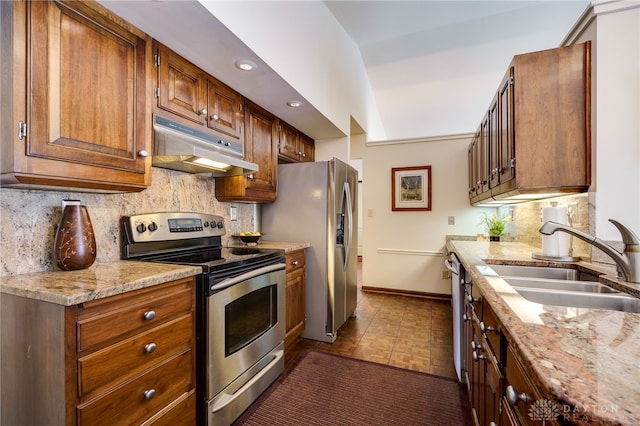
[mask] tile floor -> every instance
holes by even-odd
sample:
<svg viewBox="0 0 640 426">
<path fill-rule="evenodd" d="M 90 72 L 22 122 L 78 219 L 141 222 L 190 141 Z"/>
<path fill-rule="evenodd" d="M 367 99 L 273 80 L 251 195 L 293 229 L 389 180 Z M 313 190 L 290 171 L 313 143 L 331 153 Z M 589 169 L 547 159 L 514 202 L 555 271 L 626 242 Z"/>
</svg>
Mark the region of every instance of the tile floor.
<svg viewBox="0 0 640 426">
<path fill-rule="evenodd" d="M 285 361 L 287 368 L 304 351 L 311 348 L 357 358 L 452 378 L 456 377 L 453 361 L 452 324 L 452 309 L 449 301 L 432 300 L 406 296 L 401 296 L 363 292 L 359 289 L 356 316 L 348 320 L 339 330 L 337 340 L 332 344 L 305 339 L 301 339 L 287 354 Z M 361 274 L 359 269 L 359 288 Z"/>
</svg>

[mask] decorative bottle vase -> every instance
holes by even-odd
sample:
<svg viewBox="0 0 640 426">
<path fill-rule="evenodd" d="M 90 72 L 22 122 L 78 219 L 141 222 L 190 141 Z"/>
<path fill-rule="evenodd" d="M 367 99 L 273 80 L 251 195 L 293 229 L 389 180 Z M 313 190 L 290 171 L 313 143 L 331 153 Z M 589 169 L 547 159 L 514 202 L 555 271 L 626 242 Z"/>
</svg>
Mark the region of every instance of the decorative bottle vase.
<svg viewBox="0 0 640 426">
<path fill-rule="evenodd" d="M 62 215 L 56 233 L 54 245 L 54 258 L 58 267 L 63 270 L 71 271 L 85 269 L 89 267 L 94 263 L 96 256 L 96 243 L 91 221 L 86 207 L 77 200 L 64 200 Z"/>
</svg>

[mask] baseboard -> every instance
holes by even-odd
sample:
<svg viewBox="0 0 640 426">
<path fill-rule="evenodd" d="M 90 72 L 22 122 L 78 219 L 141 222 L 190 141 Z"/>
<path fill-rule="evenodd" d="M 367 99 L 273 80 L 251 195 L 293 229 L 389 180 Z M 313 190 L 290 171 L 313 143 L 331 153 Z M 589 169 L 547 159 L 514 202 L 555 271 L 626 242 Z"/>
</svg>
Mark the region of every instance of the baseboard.
<svg viewBox="0 0 640 426">
<path fill-rule="evenodd" d="M 423 292 L 404 290 L 393 289 L 374 287 L 366 286 L 362 286 L 362 291 L 365 292 L 385 294 L 394 295 L 406 296 L 430 299 L 447 301 L 451 301 L 451 295 L 434 293 Z"/>
</svg>

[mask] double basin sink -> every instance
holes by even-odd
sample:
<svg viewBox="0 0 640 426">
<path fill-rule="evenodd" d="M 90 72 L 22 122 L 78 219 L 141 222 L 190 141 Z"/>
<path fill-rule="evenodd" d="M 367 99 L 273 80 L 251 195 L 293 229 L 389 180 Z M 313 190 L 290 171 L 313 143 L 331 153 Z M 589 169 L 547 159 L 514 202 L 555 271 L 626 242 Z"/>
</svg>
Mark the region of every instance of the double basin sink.
<svg viewBox="0 0 640 426">
<path fill-rule="evenodd" d="M 583 308 L 602 309 L 636 313 L 640 313 L 640 299 L 633 297 L 601 283 L 597 275 L 569 268 L 557 268 L 515 265 L 502 265 L 492 264 L 487 266 L 517 291 L 523 297 L 529 301 L 546 305 L 554 305 Z"/>
</svg>

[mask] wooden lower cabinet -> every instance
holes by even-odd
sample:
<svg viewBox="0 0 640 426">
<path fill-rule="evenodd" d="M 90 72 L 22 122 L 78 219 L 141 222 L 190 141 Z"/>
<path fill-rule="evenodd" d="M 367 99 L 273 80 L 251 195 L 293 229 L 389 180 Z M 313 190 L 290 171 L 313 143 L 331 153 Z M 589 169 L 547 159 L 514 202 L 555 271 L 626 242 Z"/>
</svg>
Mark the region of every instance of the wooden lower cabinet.
<svg viewBox="0 0 640 426">
<path fill-rule="evenodd" d="M 291 347 L 296 342 L 298 338 L 304 331 L 306 322 L 305 305 L 305 249 L 285 253 L 286 269 L 286 327 L 285 350 Z"/>
<path fill-rule="evenodd" d="M 469 319 L 466 323 L 468 340 L 469 355 L 467 362 L 470 397 L 473 421 L 476 426 L 525 426 L 542 425 L 558 425 L 559 423 L 552 411 L 554 406 L 552 401 L 545 399 L 542 392 L 534 386 L 527 371 L 517 356 L 516 350 L 511 346 L 502 326 L 492 308 L 482 296 L 477 288 L 474 288 L 473 300 L 467 299 L 465 311 Z"/>
<path fill-rule="evenodd" d="M 2 424 L 96 425 L 106 422 L 113 425 L 150 424 L 195 425 L 195 278 L 190 277 L 143 289 L 67 307 L 46 302 L 3 294 L 2 301 Z"/>
</svg>

